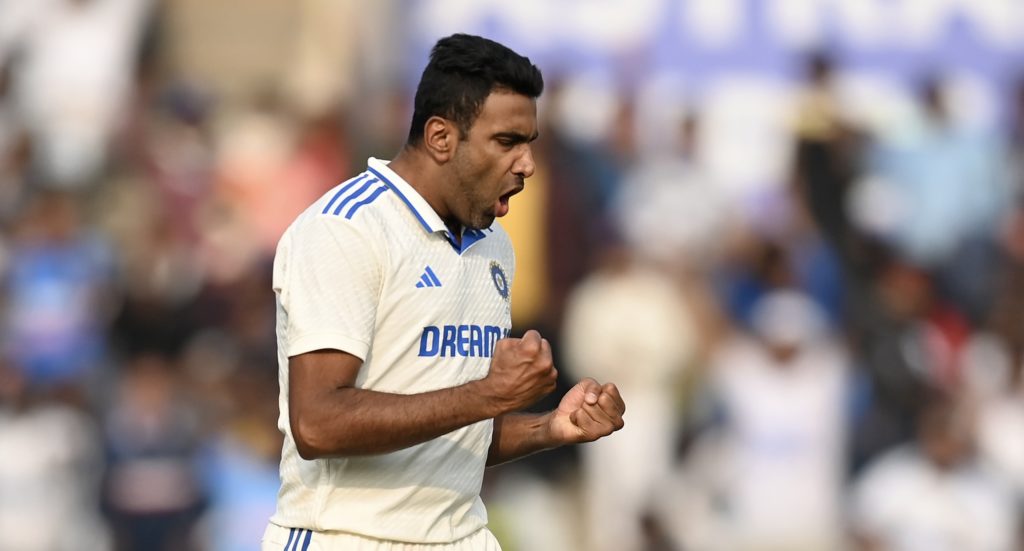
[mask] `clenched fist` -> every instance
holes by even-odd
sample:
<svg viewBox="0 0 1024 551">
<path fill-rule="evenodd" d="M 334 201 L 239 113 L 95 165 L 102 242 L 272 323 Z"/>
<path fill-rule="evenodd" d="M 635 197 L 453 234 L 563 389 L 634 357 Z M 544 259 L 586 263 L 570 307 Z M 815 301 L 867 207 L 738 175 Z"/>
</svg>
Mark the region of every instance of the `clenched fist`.
<svg viewBox="0 0 1024 551">
<path fill-rule="evenodd" d="M 557 408 L 548 419 L 548 429 L 552 438 L 560 444 L 569 444 L 594 441 L 624 427 L 623 415 L 625 411 L 625 404 L 616 386 L 612 383 L 600 384 L 592 378 L 585 378 L 566 393 Z"/>
<path fill-rule="evenodd" d="M 520 338 L 508 338 L 499 340 L 495 345 L 489 373 L 481 382 L 482 391 L 496 407 L 496 415 L 520 410 L 534 403 L 554 390 L 556 386 L 557 371 L 553 364 L 550 345 L 536 330 L 529 330 Z"/>
</svg>

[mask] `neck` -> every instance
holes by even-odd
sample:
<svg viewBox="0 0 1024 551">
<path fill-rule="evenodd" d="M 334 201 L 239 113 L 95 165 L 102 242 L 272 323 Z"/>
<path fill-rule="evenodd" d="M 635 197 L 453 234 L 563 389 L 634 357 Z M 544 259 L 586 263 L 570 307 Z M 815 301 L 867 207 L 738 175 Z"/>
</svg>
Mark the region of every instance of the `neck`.
<svg viewBox="0 0 1024 551">
<path fill-rule="evenodd" d="M 406 145 L 387 166 L 421 195 L 442 220 L 456 239 L 460 239 L 462 226 L 451 214 L 443 195 L 444 185 L 440 167 L 427 155 L 413 146 Z"/>
</svg>

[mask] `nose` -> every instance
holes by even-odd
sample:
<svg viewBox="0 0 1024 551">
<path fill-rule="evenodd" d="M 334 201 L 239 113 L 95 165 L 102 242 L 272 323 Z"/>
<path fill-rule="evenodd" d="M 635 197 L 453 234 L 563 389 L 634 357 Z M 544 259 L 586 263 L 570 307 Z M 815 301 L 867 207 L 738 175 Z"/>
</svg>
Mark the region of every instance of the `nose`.
<svg viewBox="0 0 1024 551">
<path fill-rule="evenodd" d="M 529 178 L 535 172 L 536 166 L 530 145 L 526 144 L 524 147 L 523 153 L 518 157 L 512 168 L 512 172 L 516 175 L 524 179 Z"/>
</svg>

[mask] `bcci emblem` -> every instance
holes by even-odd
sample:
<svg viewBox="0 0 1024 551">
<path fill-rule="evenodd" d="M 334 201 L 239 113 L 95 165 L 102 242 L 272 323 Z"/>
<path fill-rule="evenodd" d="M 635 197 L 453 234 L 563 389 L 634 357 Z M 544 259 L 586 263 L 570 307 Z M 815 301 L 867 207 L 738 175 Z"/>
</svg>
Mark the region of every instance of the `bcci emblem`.
<svg viewBox="0 0 1024 551">
<path fill-rule="evenodd" d="M 493 260 L 490 265 L 490 272 L 492 280 L 499 294 L 503 299 L 508 300 L 509 298 L 509 283 L 505 273 L 499 263 Z"/>
</svg>

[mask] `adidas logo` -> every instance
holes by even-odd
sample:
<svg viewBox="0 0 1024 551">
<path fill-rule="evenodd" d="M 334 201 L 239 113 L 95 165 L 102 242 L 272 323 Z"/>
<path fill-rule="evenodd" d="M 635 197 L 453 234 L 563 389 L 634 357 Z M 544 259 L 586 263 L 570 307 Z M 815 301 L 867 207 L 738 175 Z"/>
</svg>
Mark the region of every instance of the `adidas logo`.
<svg viewBox="0 0 1024 551">
<path fill-rule="evenodd" d="M 421 275 L 420 280 L 416 285 L 417 288 L 432 287 L 441 287 L 442 284 L 437 276 L 431 268 L 427 266 L 424 273 Z"/>
</svg>

